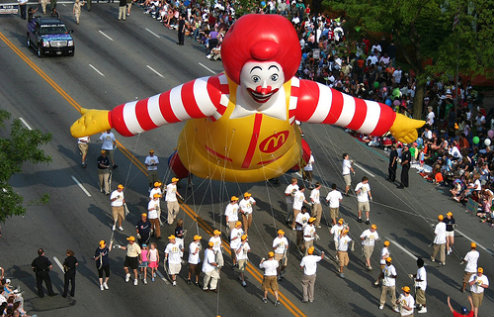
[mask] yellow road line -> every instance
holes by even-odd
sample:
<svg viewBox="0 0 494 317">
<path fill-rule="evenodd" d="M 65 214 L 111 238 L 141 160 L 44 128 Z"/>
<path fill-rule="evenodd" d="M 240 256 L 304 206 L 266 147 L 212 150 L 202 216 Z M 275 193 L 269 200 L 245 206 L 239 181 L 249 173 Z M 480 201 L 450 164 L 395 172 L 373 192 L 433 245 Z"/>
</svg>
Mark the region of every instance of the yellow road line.
<svg viewBox="0 0 494 317">
<path fill-rule="evenodd" d="M 80 113 L 82 107 L 53 80 L 41 69 L 33 62 L 0 31 L 0 39 L 29 66 L 55 90 L 72 106 Z M 181 204 L 183 210 L 188 216 L 199 224 L 208 234 L 213 235 L 213 229 L 194 212 L 191 207 L 184 203 Z M 122 143 L 117 140 L 117 146 L 121 151 L 143 174 L 148 175 L 145 165 L 136 158 Z M 296 317 L 305 317 L 306 315 L 292 302 L 281 292 L 279 291 L 280 302 Z M 263 276 L 261 272 L 249 262 L 246 269 L 258 282 L 262 283 Z M 230 256 L 231 255 L 231 251 L 227 242 L 222 239 L 224 248 Z"/>
</svg>

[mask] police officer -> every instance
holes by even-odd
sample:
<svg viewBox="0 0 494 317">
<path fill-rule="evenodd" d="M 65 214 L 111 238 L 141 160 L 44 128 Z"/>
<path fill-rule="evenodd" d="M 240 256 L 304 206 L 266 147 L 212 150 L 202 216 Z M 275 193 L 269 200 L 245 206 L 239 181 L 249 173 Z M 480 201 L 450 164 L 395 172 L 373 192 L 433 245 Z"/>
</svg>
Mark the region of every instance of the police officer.
<svg viewBox="0 0 494 317">
<path fill-rule="evenodd" d="M 53 296 L 57 295 L 53 291 L 50 277 L 49 272 L 52 268 L 52 264 L 49 259 L 45 255 L 44 251 L 41 247 L 38 251 L 38 257 L 32 261 L 32 268 L 36 275 L 36 279 L 38 292 L 39 297 L 44 297 L 42 286 L 42 283 L 44 280 L 49 296 Z"/>
<path fill-rule="evenodd" d="M 402 160 L 401 164 L 402 168 L 401 175 L 401 184 L 396 188 L 402 189 L 409 186 L 408 178 L 408 174 L 410 167 L 411 156 L 408 145 L 406 143 L 404 146 L 401 159 Z"/>
<path fill-rule="evenodd" d="M 68 249 L 66 252 L 66 257 L 63 263 L 64 273 L 64 290 L 62 296 L 66 297 L 68 292 L 69 286 L 69 282 L 70 280 L 71 287 L 70 296 L 74 298 L 75 292 L 75 281 L 76 269 L 78 265 L 78 262 L 74 255 L 75 255 L 73 250 Z"/>
<path fill-rule="evenodd" d="M 396 178 L 396 174 L 397 164 L 398 155 L 395 144 L 391 146 L 391 151 L 389 157 L 388 176 L 388 180 L 392 182 L 394 182 Z"/>
</svg>

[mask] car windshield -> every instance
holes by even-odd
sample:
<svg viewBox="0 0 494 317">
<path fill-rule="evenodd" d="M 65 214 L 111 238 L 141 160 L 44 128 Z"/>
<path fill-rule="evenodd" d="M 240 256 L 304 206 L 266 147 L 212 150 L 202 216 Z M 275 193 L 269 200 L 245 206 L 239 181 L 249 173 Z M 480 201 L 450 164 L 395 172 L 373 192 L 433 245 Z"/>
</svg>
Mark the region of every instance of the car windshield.
<svg viewBox="0 0 494 317">
<path fill-rule="evenodd" d="M 58 34 L 62 34 L 69 33 L 64 25 L 42 25 L 40 29 L 40 33 L 41 35 Z"/>
</svg>

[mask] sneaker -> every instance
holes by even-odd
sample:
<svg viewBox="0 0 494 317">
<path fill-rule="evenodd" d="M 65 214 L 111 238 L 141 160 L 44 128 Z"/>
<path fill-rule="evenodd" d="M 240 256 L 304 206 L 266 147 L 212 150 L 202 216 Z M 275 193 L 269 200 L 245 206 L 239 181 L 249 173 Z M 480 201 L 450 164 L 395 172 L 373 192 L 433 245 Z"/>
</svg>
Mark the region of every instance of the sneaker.
<svg viewBox="0 0 494 317">
<path fill-rule="evenodd" d="M 124 228 L 120 226 L 118 228 L 120 231 L 124 231 Z"/>
<path fill-rule="evenodd" d="M 241 281 L 243 282 L 241 283 L 243 287 L 246 287 L 247 285 L 245 281 Z"/>
<path fill-rule="evenodd" d="M 104 289 L 108 290 L 109 288 L 107 283 L 105 281 L 103 284 Z"/>
<path fill-rule="evenodd" d="M 274 305 L 277 306 L 279 306 L 281 304 L 279 300 L 277 300 Z"/>
<path fill-rule="evenodd" d="M 381 310 L 383 310 L 384 306 L 385 305 L 380 305 L 379 308 Z"/>
<path fill-rule="evenodd" d="M 173 281 L 172 284 L 174 286 L 176 286 L 177 285 L 176 281 Z"/>
<path fill-rule="evenodd" d="M 376 281 L 372 284 L 375 286 L 379 286 L 380 282 L 379 284 L 379 281 Z"/>
<path fill-rule="evenodd" d="M 192 282 L 189 278 L 187 281 L 188 286 L 189 285 L 193 284 L 192 283 Z"/>
<path fill-rule="evenodd" d="M 418 311 L 419 314 L 423 313 L 427 313 L 427 308 L 425 307 L 423 307 L 419 310 Z"/>
<path fill-rule="evenodd" d="M 116 227 L 115 223 L 112 227 L 112 231 L 115 231 Z"/>
<path fill-rule="evenodd" d="M 372 267 L 372 266 L 369 266 L 367 267 L 370 272 L 373 268 Z"/>
<path fill-rule="evenodd" d="M 264 304 L 268 303 L 268 302 L 267 298 L 262 298 L 263 303 L 266 303 Z"/>
<path fill-rule="evenodd" d="M 370 223 L 369 219 L 368 221 L 367 219 L 365 222 L 366 225 L 369 225 Z"/>
<path fill-rule="evenodd" d="M 357 221 L 359 222 L 357 223 L 362 223 L 362 219 L 360 218 L 359 217 Z"/>
<path fill-rule="evenodd" d="M 435 258 L 433 257 L 431 257 L 431 261 L 434 262 L 435 262 Z"/>
<path fill-rule="evenodd" d="M 129 273 L 127 273 L 125 277 L 125 282 L 129 282 L 130 280 L 130 278 L 131 274 Z"/>
<path fill-rule="evenodd" d="M 396 312 L 400 312 L 398 307 L 394 307 L 393 310 Z"/>
<path fill-rule="evenodd" d="M 318 225 L 317 228 L 320 229 L 321 227 L 322 226 Z"/>
<path fill-rule="evenodd" d="M 345 277 L 344 273 L 341 273 L 339 274 L 340 278 L 344 279 Z"/>
<path fill-rule="evenodd" d="M 147 279 L 144 279 L 143 282 L 145 284 L 147 284 Z"/>
<path fill-rule="evenodd" d="M 156 277 L 156 273 L 153 273 L 153 277 L 155 278 Z"/>
<path fill-rule="evenodd" d="M 104 290 L 104 286 L 102 285 L 100 285 L 100 290 L 103 291 Z"/>
<path fill-rule="evenodd" d="M 156 281 L 155 280 L 154 276 L 153 278 L 152 276 L 152 282 Z"/>
<path fill-rule="evenodd" d="M 138 284 L 138 279 L 134 279 L 134 286 L 137 286 Z"/>
</svg>

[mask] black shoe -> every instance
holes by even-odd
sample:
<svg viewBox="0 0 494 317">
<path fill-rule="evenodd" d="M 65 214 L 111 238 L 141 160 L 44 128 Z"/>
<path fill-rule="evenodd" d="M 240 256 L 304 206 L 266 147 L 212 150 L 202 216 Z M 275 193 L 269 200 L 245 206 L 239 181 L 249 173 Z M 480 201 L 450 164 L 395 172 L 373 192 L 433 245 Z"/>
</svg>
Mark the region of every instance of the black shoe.
<svg viewBox="0 0 494 317">
<path fill-rule="evenodd" d="M 370 223 L 370 221 L 368 220 L 364 222 L 366 223 L 364 224 L 369 225 Z"/>
<path fill-rule="evenodd" d="M 68 296 L 66 294 L 62 294 L 62 297 L 66 298 Z"/>
<path fill-rule="evenodd" d="M 189 278 L 187 281 L 188 286 L 189 285 L 193 284 L 192 283 L 192 282 Z"/>
<path fill-rule="evenodd" d="M 362 219 L 360 218 L 356 221 L 358 221 L 358 223 L 362 223 Z"/>
<path fill-rule="evenodd" d="M 115 164 L 111 167 L 114 169 L 118 168 L 118 166 L 119 165 Z M 125 19 L 124 18 L 124 20 L 125 20 Z"/>
<path fill-rule="evenodd" d="M 397 189 L 404 189 L 404 186 L 403 185 L 399 185 L 398 187 L 397 185 Z"/>
<path fill-rule="evenodd" d="M 49 294 L 50 298 L 51 297 L 58 295 L 58 293 L 53 293 Z"/>
<path fill-rule="evenodd" d="M 217 289 L 211 289 L 208 291 L 215 293 L 217 293 Z"/>
<path fill-rule="evenodd" d="M 44 297 L 44 294 L 38 294 L 39 297 L 42 298 Z"/>
</svg>

